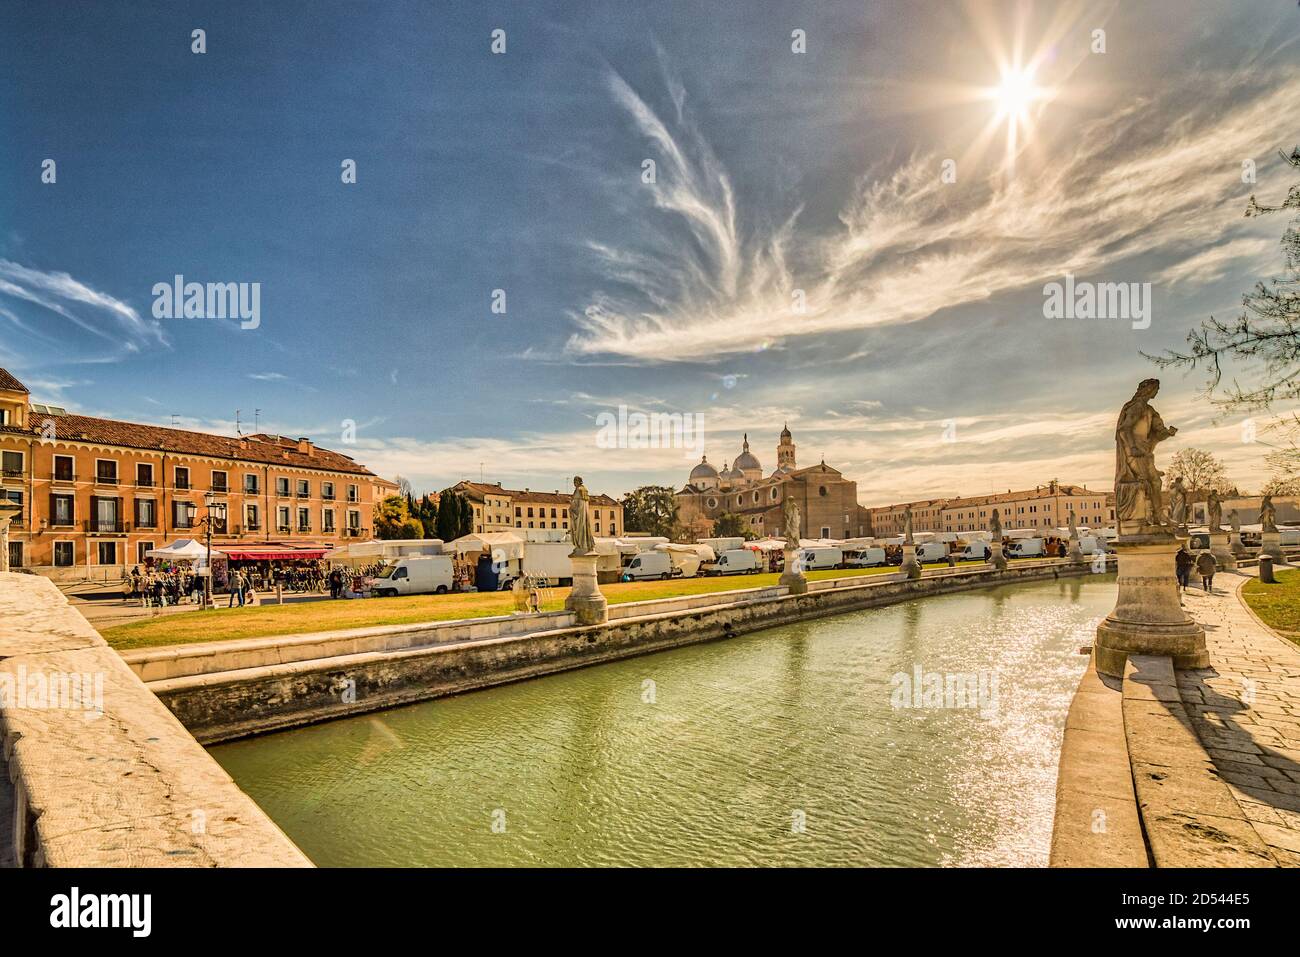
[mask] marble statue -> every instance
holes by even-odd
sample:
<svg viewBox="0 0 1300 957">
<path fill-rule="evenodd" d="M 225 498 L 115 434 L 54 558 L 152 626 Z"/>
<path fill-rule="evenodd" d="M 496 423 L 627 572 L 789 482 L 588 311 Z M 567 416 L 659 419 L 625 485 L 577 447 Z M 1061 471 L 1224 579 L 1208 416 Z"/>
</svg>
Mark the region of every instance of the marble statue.
<svg viewBox="0 0 1300 957">
<path fill-rule="evenodd" d="M 904 528 L 904 544 L 914 544 L 913 531 L 913 514 L 909 505 L 904 510 L 903 516 Z"/>
<path fill-rule="evenodd" d="M 1276 509 L 1272 502 L 1271 495 L 1264 495 L 1261 501 L 1261 507 L 1259 515 L 1259 520 L 1262 532 L 1276 533 L 1278 530 L 1276 523 Z"/>
<path fill-rule="evenodd" d="M 1230 526 L 1234 535 L 1240 535 L 1241 528 L 1240 527 L 1240 520 L 1235 509 L 1230 516 Z"/>
<path fill-rule="evenodd" d="M 787 495 L 783 504 L 784 534 L 787 549 L 796 549 L 800 548 L 800 535 L 801 517 L 800 510 L 797 500 L 792 496 Z"/>
<path fill-rule="evenodd" d="M 1073 506 L 1069 506 L 1068 517 L 1069 539 L 1074 540 L 1078 538 L 1078 532 L 1076 515 Z"/>
<path fill-rule="evenodd" d="M 999 509 L 992 509 L 992 515 L 988 527 L 991 537 L 994 542 L 1000 542 L 1003 536 L 1003 529 L 999 513 Z"/>
<path fill-rule="evenodd" d="M 582 555 L 594 554 L 595 545 L 590 523 L 588 508 L 589 494 L 580 476 L 574 476 L 574 490 L 569 507 L 570 536 L 574 547 L 573 554 Z"/>
<path fill-rule="evenodd" d="M 1159 392 L 1159 379 L 1147 379 L 1140 383 L 1134 395 L 1123 407 L 1116 426 L 1116 463 L 1115 484 L 1117 525 L 1120 535 L 1132 535 L 1168 533 L 1168 517 L 1163 505 L 1161 486 L 1162 473 L 1156 468 L 1154 453 L 1156 445 L 1178 433 L 1176 428 L 1166 426 L 1158 413 L 1148 403 Z"/>
<path fill-rule="evenodd" d="M 1219 533 L 1222 529 L 1222 506 L 1217 490 L 1211 489 L 1208 495 L 1207 503 L 1208 523 L 1210 533 Z"/>
<path fill-rule="evenodd" d="M 1177 526 L 1186 525 L 1187 503 L 1187 491 L 1182 475 L 1174 477 L 1169 489 L 1169 512 L 1172 523 Z"/>
</svg>

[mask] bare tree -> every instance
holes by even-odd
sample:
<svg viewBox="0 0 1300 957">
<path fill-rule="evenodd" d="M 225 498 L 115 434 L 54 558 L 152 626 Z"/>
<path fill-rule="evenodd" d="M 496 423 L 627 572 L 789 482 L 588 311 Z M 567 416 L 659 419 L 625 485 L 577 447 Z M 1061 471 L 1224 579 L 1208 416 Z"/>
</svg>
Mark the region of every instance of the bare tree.
<svg viewBox="0 0 1300 957">
<path fill-rule="evenodd" d="M 1207 491 L 1212 488 L 1223 494 L 1235 493 L 1235 487 L 1227 478 L 1225 465 L 1216 457 L 1207 451 L 1195 448 L 1187 448 L 1181 450 L 1174 455 L 1166 471 L 1166 483 L 1172 482 L 1174 478 L 1181 476 L 1187 489 L 1192 492 Z"/>
</svg>

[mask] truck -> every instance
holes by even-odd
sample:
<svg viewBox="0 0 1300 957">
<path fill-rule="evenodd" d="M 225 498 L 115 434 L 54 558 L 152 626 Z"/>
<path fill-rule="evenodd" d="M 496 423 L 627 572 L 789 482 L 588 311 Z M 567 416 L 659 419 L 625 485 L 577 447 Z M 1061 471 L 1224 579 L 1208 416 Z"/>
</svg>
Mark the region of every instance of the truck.
<svg viewBox="0 0 1300 957">
<path fill-rule="evenodd" d="M 374 593 L 381 597 L 415 594 L 444 594 L 451 590 L 454 581 L 452 560 L 449 555 L 432 556 L 411 556 L 400 558 L 387 565 L 376 575 L 373 586 Z"/>
<path fill-rule="evenodd" d="M 633 556 L 624 568 L 620 580 L 629 581 L 651 579 L 667 580 L 676 574 L 680 576 L 680 570 L 674 568 L 669 555 L 664 551 L 646 551 Z"/>
<path fill-rule="evenodd" d="M 1045 543 L 1042 538 L 1024 538 L 1012 543 L 1006 551 L 1007 557 L 1012 558 L 1045 557 L 1046 553 Z"/>
<path fill-rule="evenodd" d="M 523 574 L 537 581 L 543 581 L 550 586 L 569 585 L 572 580 L 572 563 L 569 556 L 573 545 L 568 542 L 556 542 L 526 541 L 523 546 L 523 555 L 520 564 Z"/>
<path fill-rule="evenodd" d="M 759 572 L 759 564 L 757 554 L 754 550 L 742 548 L 724 550 L 714 562 L 708 563 L 701 566 L 701 572 L 705 575 L 721 575 L 751 574 Z"/>
<path fill-rule="evenodd" d="M 968 543 L 963 550 L 958 556 L 958 560 L 967 561 L 973 560 L 978 561 L 988 561 L 992 553 L 991 545 L 987 542 L 978 541 Z"/>
<path fill-rule="evenodd" d="M 919 563 L 938 562 L 946 560 L 948 553 L 947 547 L 943 542 L 932 541 L 916 544 L 916 558 Z"/>
<path fill-rule="evenodd" d="M 798 558 L 804 571 L 809 571 L 823 569 L 832 569 L 840 567 L 845 559 L 841 548 L 820 546 L 804 548 L 799 551 Z"/>
<path fill-rule="evenodd" d="M 886 551 L 881 547 L 863 547 L 847 552 L 845 556 L 844 565 L 848 567 L 867 567 L 884 566 L 887 562 Z"/>
</svg>

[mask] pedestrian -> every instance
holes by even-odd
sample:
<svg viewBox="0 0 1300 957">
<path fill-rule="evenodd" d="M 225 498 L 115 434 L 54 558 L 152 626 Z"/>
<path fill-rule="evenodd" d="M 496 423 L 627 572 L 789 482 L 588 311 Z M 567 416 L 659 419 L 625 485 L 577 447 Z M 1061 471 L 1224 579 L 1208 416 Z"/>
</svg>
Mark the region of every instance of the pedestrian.
<svg viewBox="0 0 1300 957">
<path fill-rule="evenodd" d="M 1203 589 L 1208 593 L 1212 593 L 1213 580 L 1217 567 L 1216 560 L 1208 550 L 1204 550 L 1196 559 L 1195 565 L 1197 572 L 1202 578 Z"/>
<path fill-rule="evenodd" d="M 1180 591 L 1185 591 L 1189 585 L 1192 567 L 1196 563 L 1185 545 L 1181 545 L 1175 557 L 1176 567 L 1176 573 Z"/>
<path fill-rule="evenodd" d="M 1067 547 L 1064 541 L 1059 541 L 1057 547 L 1058 558 L 1063 559 L 1067 557 Z"/>
</svg>

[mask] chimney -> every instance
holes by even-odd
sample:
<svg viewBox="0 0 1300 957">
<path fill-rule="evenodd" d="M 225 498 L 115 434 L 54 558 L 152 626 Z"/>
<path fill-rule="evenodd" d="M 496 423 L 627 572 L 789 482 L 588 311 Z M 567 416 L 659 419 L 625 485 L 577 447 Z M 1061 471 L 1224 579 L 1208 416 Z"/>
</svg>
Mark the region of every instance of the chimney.
<svg viewBox="0 0 1300 957">
<path fill-rule="evenodd" d="M 312 444 L 308 438 L 304 437 L 299 437 L 297 445 L 298 451 L 299 453 L 307 455 L 314 455 L 314 450 Z"/>
</svg>

